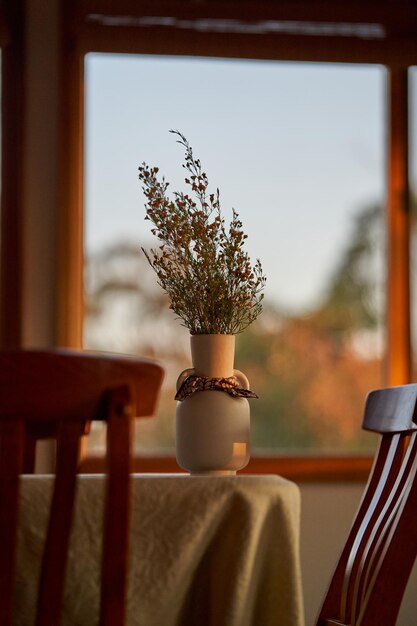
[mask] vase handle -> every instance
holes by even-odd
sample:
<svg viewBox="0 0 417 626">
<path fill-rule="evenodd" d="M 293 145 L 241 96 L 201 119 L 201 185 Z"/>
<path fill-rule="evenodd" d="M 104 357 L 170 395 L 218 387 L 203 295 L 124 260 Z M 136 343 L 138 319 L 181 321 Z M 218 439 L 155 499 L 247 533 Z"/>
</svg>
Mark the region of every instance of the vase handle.
<svg viewBox="0 0 417 626">
<path fill-rule="evenodd" d="M 183 383 L 189 376 L 193 375 L 195 371 L 193 368 L 189 368 L 184 370 L 180 373 L 176 382 L 176 391 L 178 391 Z"/>
<path fill-rule="evenodd" d="M 239 370 L 235 369 L 233 373 L 234 375 L 240 383 L 243 389 L 250 389 L 249 381 L 245 374 Z"/>
</svg>

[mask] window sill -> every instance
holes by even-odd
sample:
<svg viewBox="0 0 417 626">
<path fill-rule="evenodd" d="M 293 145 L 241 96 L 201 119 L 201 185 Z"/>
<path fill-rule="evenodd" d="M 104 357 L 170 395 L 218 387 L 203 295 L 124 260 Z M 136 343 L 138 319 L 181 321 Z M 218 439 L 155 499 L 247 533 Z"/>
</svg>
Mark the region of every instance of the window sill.
<svg viewBox="0 0 417 626">
<path fill-rule="evenodd" d="M 336 456 L 258 456 L 254 455 L 247 466 L 239 473 L 246 474 L 277 474 L 296 482 L 302 483 L 325 482 L 323 483 L 350 482 L 359 483 L 367 480 L 372 464 L 372 456 Z M 174 456 L 168 455 L 143 455 L 134 458 L 133 471 L 137 473 L 184 473 L 177 464 Z M 92 473 L 103 472 L 105 468 L 105 461 L 103 456 L 86 456 L 81 463 L 81 471 L 85 473 Z"/>
</svg>

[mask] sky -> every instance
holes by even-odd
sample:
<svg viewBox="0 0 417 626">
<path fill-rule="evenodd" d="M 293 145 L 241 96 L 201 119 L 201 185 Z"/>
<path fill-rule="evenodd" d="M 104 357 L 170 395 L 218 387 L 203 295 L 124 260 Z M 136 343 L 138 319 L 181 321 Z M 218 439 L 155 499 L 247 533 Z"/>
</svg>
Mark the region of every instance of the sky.
<svg viewBox="0 0 417 626">
<path fill-rule="evenodd" d="M 183 151 L 168 130 L 177 128 L 187 137 L 207 174 L 214 191 L 218 186 L 225 216 L 229 219 L 232 206 L 238 211 L 248 235 L 248 249 L 253 259 L 260 257 L 267 277 L 266 300 L 296 311 L 308 309 L 318 302 L 349 238 L 355 215 L 362 209 L 385 198 L 385 112 L 384 99 L 386 75 L 383 66 L 220 60 L 192 58 L 91 54 L 86 58 L 86 112 L 85 245 L 88 254 L 119 238 L 149 245 L 151 241 L 137 169 L 142 162 L 158 166 L 173 190 L 184 189 Z"/>
</svg>

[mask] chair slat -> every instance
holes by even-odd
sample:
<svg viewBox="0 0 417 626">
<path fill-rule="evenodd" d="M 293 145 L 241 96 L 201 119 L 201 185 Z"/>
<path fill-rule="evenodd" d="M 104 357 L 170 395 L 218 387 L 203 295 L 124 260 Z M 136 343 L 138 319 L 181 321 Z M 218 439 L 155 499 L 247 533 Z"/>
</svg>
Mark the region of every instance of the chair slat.
<svg viewBox="0 0 417 626">
<path fill-rule="evenodd" d="M 107 410 L 107 462 L 108 466 L 107 493 L 103 542 L 102 585 L 100 616 L 100 626 L 123 626 L 125 615 L 125 604 L 124 599 L 126 595 L 128 563 L 128 536 L 130 507 L 128 506 L 129 498 L 131 463 L 130 446 L 132 422 L 134 405 L 133 390 L 127 386 L 123 386 L 108 392 L 106 400 Z"/>
<path fill-rule="evenodd" d="M 376 530 L 382 522 L 381 517 L 385 510 L 395 487 L 395 483 L 398 482 L 397 473 L 401 471 L 404 454 L 405 444 L 404 436 L 397 434 L 391 438 L 382 441 L 382 450 L 383 462 L 379 464 L 373 488 L 369 493 L 371 497 L 364 508 L 360 508 L 361 523 L 355 532 L 355 536 L 346 566 L 341 605 L 341 619 L 349 623 L 353 622 L 359 605 L 360 585 L 362 578 L 362 573 L 365 566 L 364 561 L 369 555 L 369 543 L 373 541 Z"/>
<path fill-rule="evenodd" d="M 75 495 L 76 479 L 80 445 L 80 438 L 84 431 L 84 420 L 62 422 L 60 429 L 57 444 L 56 473 L 46 540 L 44 550 L 38 596 L 37 619 L 36 626 L 50 626 L 54 624 L 59 624 L 64 588 L 68 549 Z"/>
<path fill-rule="evenodd" d="M 378 451 L 375 457 L 366 488 L 363 495 L 350 531 L 337 565 L 324 600 L 318 624 L 324 624 L 324 616 L 338 616 L 340 620 L 345 617 L 351 597 L 352 590 L 351 585 L 351 577 L 355 575 L 352 571 L 354 567 L 354 561 L 358 544 L 356 538 L 361 529 L 369 507 L 375 508 L 374 495 L 378 488 L 382 475 L 388 490 L 394 484 L 395 480 L 390 471 L 392 461 L 397 469 L 401 464 L 404 443 L 401 439 L 401 448 L 398 454 L 394 454 L 395 446 L 387 439 L 381 439 Z"/>
<path fill-rule="evenodd" d="M 0 626 L 11 626 L 13 622 L 13 606 L 14 594 L 15 562 L 17 538 L 19 483 L 19 475 L 22 471 L 24 438 L 24 425 L 22 421 L 0 423 L 0 530 L 1 546 L 0 569 Z"/>
<path fill-rule="evenodd" d="M 402 486 L 400 496 L 396 501 L 396 507 L 392 511 L 386 527 L 386 534 L 380 536 L 373 555 L 373 566 L 369 574 L 362 604 L 362 609 L 357 619 L 358 624 L 378 623 L 395 624 L 397 616 L 408 579 L 417 554 L 417 540 L 415 536 L 417 501 L 417 438 L 415 434 L 410 442 L 411 453 L 408 460 L 410 467 L 408 474 Z"/>
<path fill-rule="evenodd" d="M 416 433 L 413 434 L 396 481 L 392 488 L 381 512 L 374 524 L 365 549 L 363 553 L 360 570 L 361 575 L 357 577 L 356 587 L 357 597 L 352 614 L 358 618 L 362 604 L 366 604 L 366 600 L 372 591 L 372 586 L 375 582 L 375 572 L 380 570 L 384 556 L 393 537 L 393 533 L 407 497 L 413 480 L 415 476 L 417 461 L 416 453 L 417 449 L 417 442 Z"/>
</svg>

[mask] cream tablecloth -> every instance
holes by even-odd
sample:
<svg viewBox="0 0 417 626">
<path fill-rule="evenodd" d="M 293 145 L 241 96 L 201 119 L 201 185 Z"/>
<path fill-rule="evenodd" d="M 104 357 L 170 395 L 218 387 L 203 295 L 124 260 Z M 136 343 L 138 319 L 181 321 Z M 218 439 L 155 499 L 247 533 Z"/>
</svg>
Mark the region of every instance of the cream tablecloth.
<svg viewBox="0 0 417 626">
<path fill-rule="evenodd" d="M 276 476 L 194 477 L 179 475 L 135 475 L 132 482 L 133 496 L 128 604 L 128 626 L 303 626 L 303 613 L 299 556 L 299 531 L 300 499 L 297 485 Z M 68 567 L 63 624 L 67 626 L 92 626 L 97 623 L 98 605 L 100 537 L 104 481 L 102 476 L 81 476 L 78 481 L 75 520 Z M 20 521 L 16 624 L 24 626 L 33 624 L 33 610 L 42 541 L 52 483 L 51 477 L 22 477 L 22 505 Z"/>
</svg>

